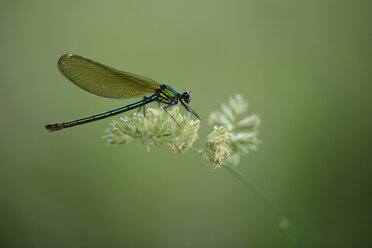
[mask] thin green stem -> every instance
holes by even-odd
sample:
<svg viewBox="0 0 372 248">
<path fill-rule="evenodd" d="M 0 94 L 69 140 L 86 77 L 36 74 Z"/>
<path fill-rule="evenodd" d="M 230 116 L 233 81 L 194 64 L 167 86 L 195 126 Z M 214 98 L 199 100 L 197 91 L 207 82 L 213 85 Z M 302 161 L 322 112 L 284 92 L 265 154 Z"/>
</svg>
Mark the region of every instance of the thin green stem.
<svg viewBox="0 0 372 248">
<path fill-rule="evenodd" d="M 287 235 L 295 246 L 299 248 L 304 247 L 302 242 L 294 230 L 293 226 L 290 223 L 288 219 L 270 199 L 252 182 L 243 174 L 240 171 L 233 167 L 228 165 L 222 166 L 240 181 L 258 197 L 265 203 L 271 212 L 277 220 L 279 227 L 285 231 Z"/>
<path fill-rule="evenodd" d="M 190 145 L 189 149 L 194 152 L 195 152 L 200 155 L 204 152 L 203 151 L 202 149 L 198 149 L 191 146 Z"/>
</svg>

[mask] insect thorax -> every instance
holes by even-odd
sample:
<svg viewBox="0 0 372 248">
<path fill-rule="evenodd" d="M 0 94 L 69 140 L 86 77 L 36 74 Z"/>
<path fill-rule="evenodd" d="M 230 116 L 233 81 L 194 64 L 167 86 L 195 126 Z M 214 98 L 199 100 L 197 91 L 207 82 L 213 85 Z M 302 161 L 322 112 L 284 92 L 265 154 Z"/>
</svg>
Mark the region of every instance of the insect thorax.
<svg viewBox="0 0 372 248">
<path fill-rule="evenodd" d="M 173 89 L 169 86 L 164 84 L 162 84 L 159 89 L 157 89 L 155 93 L 159 98 L 160 99 L 171 103 L 177 100 L 177 97 L 178 93 Z"/>
</svg>

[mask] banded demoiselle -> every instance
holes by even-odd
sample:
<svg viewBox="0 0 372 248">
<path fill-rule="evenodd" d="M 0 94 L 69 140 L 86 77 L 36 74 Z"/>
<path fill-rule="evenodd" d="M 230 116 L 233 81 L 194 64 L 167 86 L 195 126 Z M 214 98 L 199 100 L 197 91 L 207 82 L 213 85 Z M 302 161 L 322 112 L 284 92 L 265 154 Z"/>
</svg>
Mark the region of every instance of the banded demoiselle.
<svg viewBox="0 0 372 248">
<path fill-rule="evenodd" d="M 78 86 L 87 91 L 96 95 L 111 98 L 130 98 L 143 96 L 143 99 L 127 105 L 101 113 L 78 119 L 66 122 L 49 124 L 44 127 L 50 131 L 54 131 L 87 123 L 109 117 L 115 115 L 137 108 L 141 108 L 152 102 L 156 102 L 167 105 L 162 108 L 169 114 L 167 108 L 175 105 L 179 102 L 191 113 L 199 119 L 199 117 L 188 105 L 191 99 L 191 94 L 187 91 L 180 93 L 176 91 L 168 85 L 158 83 L 148 78 L 127 72 L 121 71 L 80 56 L 71 54 L 62 55 L 58 62 L 58 68 L 67 78 Z"/>
</svg>

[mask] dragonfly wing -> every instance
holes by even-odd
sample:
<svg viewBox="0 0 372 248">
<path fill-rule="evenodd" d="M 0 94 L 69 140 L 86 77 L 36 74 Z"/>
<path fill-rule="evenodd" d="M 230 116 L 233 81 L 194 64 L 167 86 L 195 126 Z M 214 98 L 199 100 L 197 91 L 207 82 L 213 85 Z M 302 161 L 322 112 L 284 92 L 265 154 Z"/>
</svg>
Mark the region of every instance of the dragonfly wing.
<svg viewBox="0 0 372 248">
<path fill-rule="evenodd" d="M 58 66 L 61 72 L 70 80 L 78 86 L 89 92 L 100 96 L 112 98 L 129 98 L 148 95 L 155 92 L 160 86 L 158 83 L 145 77 L 117 70 L 108 66 L 99 63 L 77 55 L 67 54 L 61 57 L 58 62 Z"/>
</svg>

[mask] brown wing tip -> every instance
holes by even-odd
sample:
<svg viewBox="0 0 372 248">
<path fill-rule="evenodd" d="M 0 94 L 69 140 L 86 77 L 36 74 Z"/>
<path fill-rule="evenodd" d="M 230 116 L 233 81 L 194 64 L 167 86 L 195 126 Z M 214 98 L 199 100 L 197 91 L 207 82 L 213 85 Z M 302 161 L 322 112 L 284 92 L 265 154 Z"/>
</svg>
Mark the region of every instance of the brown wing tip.
<svg viewBox="0 0 372 248">
<path fill-rule="evenodd" d="M 58 65 L 61 65 L 62 61 L 70 57 L 75 56 L 76 56 L 76 55 L 69 53 L 71 54 L 65 54 L 60 57 L 58 61 Z"/>
<path fill-rule="evenodd" d="M 68 57 L 69 57 L 70 54 L 66 54 L 62 55 L 59 59 L 57 63 L 57 66 L 60 71 L 62 71 L 61 67 L 64 60 Z"/>
</svg>

